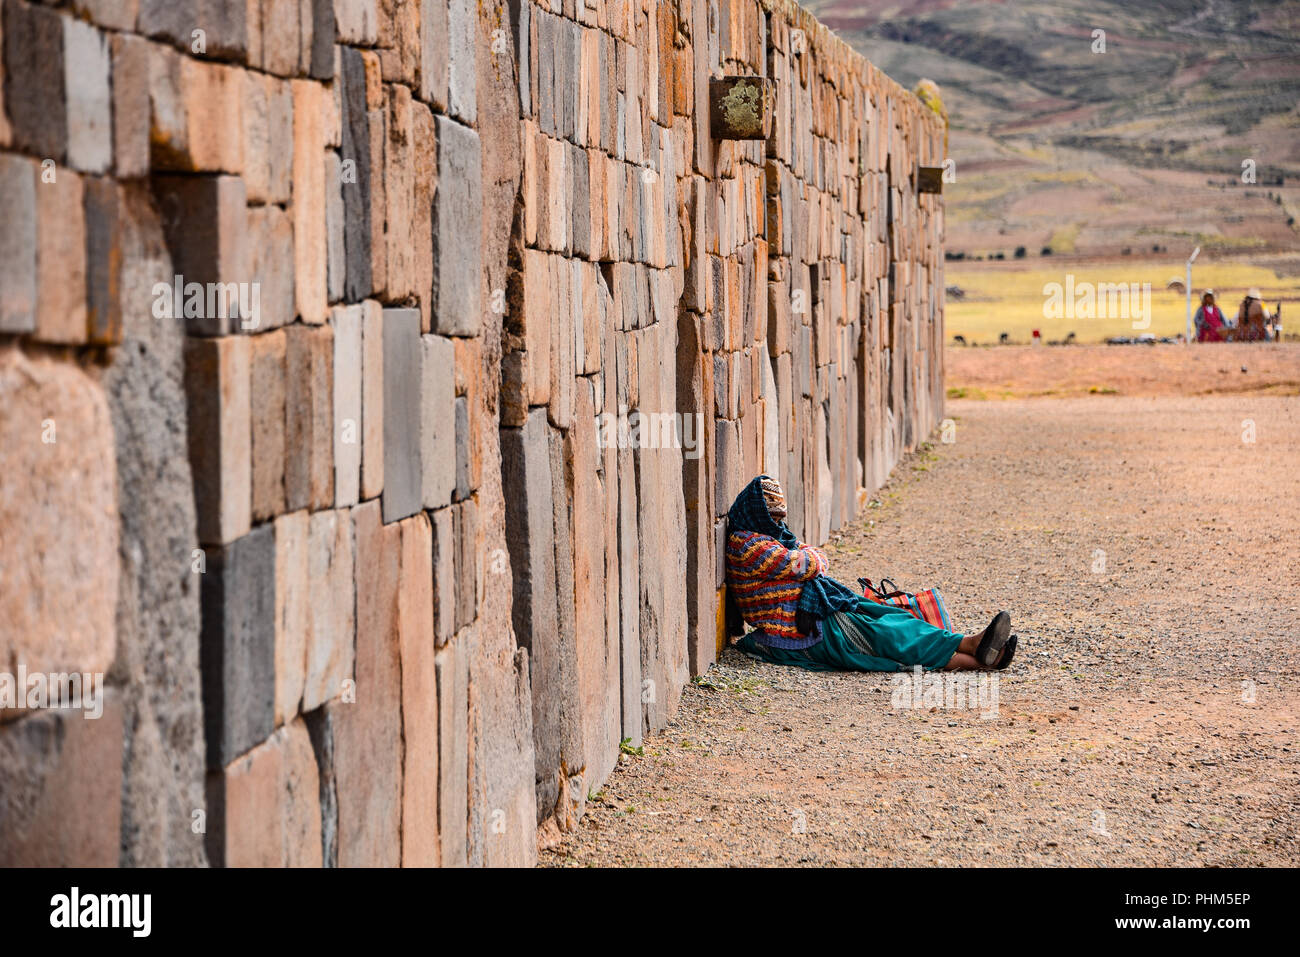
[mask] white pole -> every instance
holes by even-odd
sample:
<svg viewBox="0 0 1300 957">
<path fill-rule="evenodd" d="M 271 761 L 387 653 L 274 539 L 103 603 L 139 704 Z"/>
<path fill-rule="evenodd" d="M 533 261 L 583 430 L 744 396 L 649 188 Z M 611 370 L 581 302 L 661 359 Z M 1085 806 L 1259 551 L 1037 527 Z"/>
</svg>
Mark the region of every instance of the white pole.
<svg viewBox="0 0 1300 957">
<path fill-rule="evenodd" d="M 1193 340 L 1192 327 L 1192 265 L 1201 250 L 1198 245 L 1186 262 L 1186 340 L 1188 344 Z"/>
</svg>

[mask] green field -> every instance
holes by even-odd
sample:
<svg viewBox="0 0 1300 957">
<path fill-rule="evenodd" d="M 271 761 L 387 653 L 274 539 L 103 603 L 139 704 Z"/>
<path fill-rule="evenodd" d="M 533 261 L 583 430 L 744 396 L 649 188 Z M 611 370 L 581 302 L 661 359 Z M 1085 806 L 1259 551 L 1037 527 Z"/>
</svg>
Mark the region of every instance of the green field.
<svg viewBox="0 0 1300 957">
<path fill-rule="evenodd" d="M 1109 336 L 1151 333 L 1157 336 L 1176 335 L 1186 328 L 1185 294 L 1166 288 L 1170 279 L 1183 277 L 1182 262 L 1147 261 L 1077 262 L 1062 260 L 1047 266 L 1040 259 L 1031 266 L 1020 263 L 946 263 L 945 284 L 962 288 L 965 298 L 946 297 L 945 329 L 948 339 L 961 334 L 970 343 L 995 343 L 1004 331 L 1012 341 L 1029 342 L 1034 329 L 1039 329 L 1044 340 L 1062 339 L 1072 331 L 1080 342 L 1099 341 Z M 1294 304 L 1284 307 L 1284 320 L 1300 331 L 1300 274 L 1281 278 L 1271 269 L 1237 262 L 1197 263 L 1193 273 L 1193 310 L 1203 289 L 1212 287 L 1225 314 L 1233 317 L 1246 288 L 1258 286 L 1271 310 L 1278 300 Z M 1134 327 L 1141 310 L 1135 301 L 1125 315 L 1122 300 L 1099 299 L 1090 316 L 1080 298 L 1083 284 L 1150 284 L 1149 328 Z M 1063 301 L 1068 277 L 1072 275 L 1077 314 L 1055 318 L 1044 315 L 1049 295 L 1043 290 L 1049 283 L 1061 284 Z"/>
</svg>

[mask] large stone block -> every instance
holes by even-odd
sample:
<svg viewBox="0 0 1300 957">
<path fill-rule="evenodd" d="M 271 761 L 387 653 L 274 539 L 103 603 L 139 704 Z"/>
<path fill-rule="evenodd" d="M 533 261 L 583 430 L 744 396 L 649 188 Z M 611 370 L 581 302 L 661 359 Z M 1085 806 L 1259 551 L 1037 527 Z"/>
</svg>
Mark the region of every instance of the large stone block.
<svg viewBox="0 0 1300 957">
<path fill-rule="evenodd" d="M 150 142 L 150 108 L 149 85 L 150 55 L 148 42 L 129 34 L 117 33 L 111 38 L 112 76 L 112 135 L 114 154 L 114 173 L 119 178 L 133 178 L 147 175 L 149 168 Z"/>
<path fill-rule="evenodd" d="M 371 501 L 352 509 L 356 549 L 356 604 L 357 626 L 355 675 L 357 694 L 355 703 L 332 703 L 334 771 L 338 813 L 338 866 L 398 866 L 401 862 L 402 767 L 403 748 L 401 667 L 398 622 L 402 525 L 383 525 L 379 503 Z"/>
<path fill-rule="evenodd" d="M 439 713 L 438 729 L 439 759 L 439 797 L 438 801 L 441 859 L 443 867 L 464 867 L 468 860 L 468 783 L 469 765 L 468 742 L 468 663 L 462 647 L 451 644 L 439 651 L 435 659 Z"/>
<path fill-rule="evenodd" d="M 316 328 L 295 324 L 287 329 L 286 452 L 285 486 L 287 507 L 292 510 L 302 508 L 321 509 L 330 507 L 334 502 L 333 404 L 333 329 L 329 326 Z"/>
<path fill-rule="evenodd" d="M 384 149 L 384 189 L 385 193 L 384 232 L 386 271 L 385 300 L 396 302 L 407 301 L 415 292 L 414 261 L 415 245 L 412 241 L 414 188 L 414 152 L 412 102 L 410 91 L 404 86 L 397 84 L 388 87 Z"/>
<path fill-rule="evenodd" d="M 0 861 L 7 867 L 116 867 L 119 863 L 122 818 L 123 708 L 119 690 L 103 688 L 102 715 L 92 720 L 77 710 L 44 710 L 0 726 Z"/>
<path fill-rule="evenodd" d="M 37 298 L 37 234 L 36 167 L 30 160 L 10 154 L 0 154 L 0 289 L 0 332 L 10 333 L 30 332 L 36 330 Z"/>
<path fill-rule="evenodd" d="M 384 483 L 384 364 L 383 311 L 378 303 L 368 300 L 362 303 L 362 420 L 361 499 L 377 498 L 382 492 Z"/>
<path fill-rule="evenodd" d="M 3 14 L 5 104 L 13 145 L 29 154 L 62 162 L 66 154 L 68 135 L 68 109 L 64 83 L 64 18 L 51 9 L 20 0 L 5 0 Z"/>
<path fill-rule="evenodd" d="M 467 499 L 455 509 L 456 565 L 456 603 L 455 620 L 457 629 L 467 626 L 478 616 L 478 592 L 481 575 L 481 550 L 478 523 L 478 507 L 475 499 Z"/>
<path fill-rule="evenodd" d="M 208 549 L 201 584 L 202 625 L 201 634 L 201 659 L 205 730 L 208 768 L 219 769 L 269 737 L 274 727 L 275 669 L 275 547 L 273 526 L 263 524 L 226 546 Z"/>
<path fill-rule="evenodd" d="M 349 301 L 358 301 L 371 294 L 373 287 L 370 249 L 372 230 L 372 184 L 370 128 L 366 97 L 366 70 L 363 53 L 345 46 L 341 53 L 341 72 L 340 76 L 342 113 L 342 192 L 345 216 L 344 241 L 346 264 L 345 298 Z"/>
<path fill-rule="evenodd" d="M 75 344 L 84 342 L 86 337 L 86 240 L 83 184 L 81 178 L 69 170 L 61 170 L 53 181 L 41 181 L 36 190 L 36 255 L 38 294 L 36 329 L 38 338 L 47 342 Z"/>
<path fill-rule="evenodd" d="M 355 587 L 352 527 L 348 512 L 341 510 L 327 510 L 311 514 L 309 532 L 309 575 L 320 590 L 313 600 L 311 610 L 311 629 L 306 652 L 306 671 L 302 707 L 305 712 L 311 711 L 343 692 L 345 681 L 353 678 L 355 655 Z"/>
<path fill-rule="evenodd" d="M 67 106 L 67 162 L 73 168 L 89 174 L 101 174 L 109 170 L 113 161 L 113 143 L 110 48 L 106 36 L 93 26 L 70 17 L 63 18 L 64 74 L 64 95 Z"/>
<path fill-rule="evenodd" d="M 286 335 L 282 329 L 271 332 L 251 337 L 249 341 L 252 481 L 251 492 L 252 521 L 259 522 L 274 518 L 285 510 Z"/>
<path fill-rule="evenodd" d="M 328 313 L 326 216 L 324 94 L 321 84 L 308 80 L 294 80 L 293 85 L 293 196 L 291 208 L 294 230 L 296 308 L 299 316 L 307 323 L 324 323 Z"/>
<path fill-rule="evenodd" d="M 345 228 L 345 216 L 342 192 L 342 170 L 341 161 L 336 151 L 328 150 L 325 154 L 326 175 L 327 295 L 329 302 L 334 303 L 343 299 L 345 290 L 346 256 L 344 236 Z"/>
<path fill-rule="evenodd" d="M 421 54 L 420 61 L 420 99 L 431 104 L 441 113 L 448 112 L 448 93 L 450 62 L 450 48 L 448 32 L 448 4 L 440 0 L 436 2 L 421 3 L 420 8 L 421 21 L 420 28 Z"/>
<path fill-rule="evenodd" d="M 187 339 L 185 346 L 185 378 L 190 462 L 193 475 L 199 541 L 203 544 L 228 544 L 248 532 L 251 522 L 252 461 L 250 395 L 250 350 L 248 337 L 230 336 L 213 339 Z"/>
<path fill-rule="evenodd" d="M 333 384 L 335 504 L 340 507 L 353 505 L 359 501 L 363 437 L 362 378 L 362 327 L 364 307 L 359 305 L 335 308 L 332 313 L 334 331 Z"/>
<path fill-rule="evenodd" d="M 87 335 L 88 342 L 95 345 L 116 345 L 121 341 L 123 325 L 121 198 L 118 184 L 111 179 L 90 177 L 85 180 Z"/>
<path fill-rule="evenodd" d="M 432 330 L 443 335 L 477 335 L 481 328 L 480 294 L 482 281 L 480 243 L 482 207 L 482 162 L 479 138 L 477 132 L 439 115 L 436 119 L 438 160 L 438 183 L 433 210 L 433 247 L 434 253 Z"/>
<path fill-rule="evenodd" d="M 311 630 L 313 610 L 310 538 L 310 519 L 305 509 L 276 517 L 274 524 L 275 544 L 275 618 L 274 641 L 275 676 L 274 704 L 275 722 L 277 726 L 292 720 L 300 711 L 306 678 L 306 652 Z"/>
<path fill-rule="evenodd" d="M 377 0 L 332 0 L 334 17 L 339 43 L 367 46 L 373 45 L 377 40 L 378 34 L 377 30 L 378 24 Z"/>
<path fill-rule="evenodd" d="M 451 341 L 440 336 L 428 335 L 421 337 L 422 356 L 419 460 L 422 471 L 422 504 L 425 509 L 438 509 L 451 503 L 456 480 L 455 427 L 455 351 Z"/>
<path fill-rule="evenodd" d="M 433 613 L 434 629 L 436 644 L 440 647 L 450 640 L 456 631 L 457 587 L 456 565 L 457 559 L 457 539 L 455 533 L 455 508 L 446 508 L 428 512 L 432 527 Z"/>
<path fill-rule="evenodd" d="M 293 228 L 290 214 L 277 205 L 251 206 L 247 211 L 247 229 L 248 281 L 257 285 L 257 316 L 250 316 L 244 324 L 257 330 L 275 329 L 292 323 L 295 315 L 294 252 Z"/>
<path fill-rule="evenodd" d="M 207 846 L 211 864 L 228 867 L 321 867 L 323 858 L 321 789 L 314 747 L 304 721 L 300 718 L 276 731 L 268 740 L 209 776 Z"/>
<path fill-rule="evenodd" d="M 252 315 L 251 286 L 242 290 L 236 285 L 250 282 L 249 219 L 243 180 L 234 176 L 197 176 L 157 175 L 151 179 L 174 268 L 185 284 L 180 316 L 173 303 L 171 311 L 175 320 L 183 322 L 187 333 L 198 335 L 220 335 L 248 328 L 261 317 Z M 91 200 L 98 186 L 95 180 L 87 180 L 87 214 L 88 236 L 96 235 L 98 217 L 91 217 Z M 89 257 L 93 276 L 97 256 Z"/>
<path fill-rule="evenodd" d="M 436 866 L 439 862 L 439 713 L 432 616 L 432 548 L 429 523 L 423 512 L 402 522 L 400 586 L 398 600 L 398 624 L 401 664 L 401 693 L 404 752 L 402 803 L 403 809 L 401 860 L 403 867 Z"/>
<path fill-rule="evenodd" d="M 411 516 L 421 509 L 424 489 L 421 462 L 421 437 L 424 353 L 419 327 L 419 311 L 414 309 L 384 309 L 383 314 L 383 452 L 384 459 L 383 514 L 386 523 Z"/>
<path fill-rule="evenodd" d="M 467 124 L 474 125 L 477 119 L 477 102 L 476 97 L 477 83 L 476 50 L 478 39 L 478 5 L 472 0 L 449 0 L 447 23 L 449 68 L 448 73 L 448 109 L 451 114 Z"/>
</svg>

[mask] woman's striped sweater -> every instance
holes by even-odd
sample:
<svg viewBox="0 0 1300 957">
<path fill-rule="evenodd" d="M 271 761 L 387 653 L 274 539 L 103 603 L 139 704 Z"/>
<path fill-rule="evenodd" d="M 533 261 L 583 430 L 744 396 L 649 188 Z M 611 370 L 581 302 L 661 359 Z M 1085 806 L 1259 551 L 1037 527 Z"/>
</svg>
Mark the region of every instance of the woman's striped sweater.
<svg viewBox="0 0 1300 957">
<path fill-rule="evenodd" d="M 728 535 L 726 554 L 726 576 L 728 585 L 745 622 L 766 633 L 775 647 L 799 648 L 814 644 L 820 637 L 815 633 L 802 635 L 795 625 L 796 610 L 803 584 L 826 572 L 828 565 L 826 557 L 819 549 L 800 543 L 797 549 L 788 549 L 774 538 L 754 532 L 734 531 Z"/>
</svg>

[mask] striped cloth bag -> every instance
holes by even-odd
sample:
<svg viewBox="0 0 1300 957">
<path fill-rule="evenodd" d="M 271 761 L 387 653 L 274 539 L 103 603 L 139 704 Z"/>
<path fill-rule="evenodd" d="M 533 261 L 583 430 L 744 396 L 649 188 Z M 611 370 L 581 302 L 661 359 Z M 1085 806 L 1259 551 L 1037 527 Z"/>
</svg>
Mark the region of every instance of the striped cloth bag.
<svg viewBox="0 0 1300 957">
<path fill-rule="evenodd" d="M 892 605 L 905 609 L 915 617 L 939 628 L 952 632 L 952 623 L 938 588 L 931 588 L 912 594 L 899 590 L 892 580 L 882 578 L 879 588 L 866 578 L 858 578 L 865 597 L 878 603 Z"/>
</svg>

